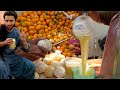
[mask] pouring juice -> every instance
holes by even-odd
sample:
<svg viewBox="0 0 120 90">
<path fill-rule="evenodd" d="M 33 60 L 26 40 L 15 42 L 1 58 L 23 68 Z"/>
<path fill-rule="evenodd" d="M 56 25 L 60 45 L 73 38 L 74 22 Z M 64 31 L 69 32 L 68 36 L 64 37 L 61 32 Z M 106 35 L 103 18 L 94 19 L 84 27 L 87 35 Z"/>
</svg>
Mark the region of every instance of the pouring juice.
<svg viewBox="0 0 120 90">
<path fill-rule="evenodd" d="M 90 36 L 89 35 L 87 36 L 82 36 L 79 38 L 81 47 L 81 51 L 82 61 L 82 76 L 85 76 L 86 68 L 86 64 L 88 57 L 89 44 L 89 40 Z"/>
</svg>

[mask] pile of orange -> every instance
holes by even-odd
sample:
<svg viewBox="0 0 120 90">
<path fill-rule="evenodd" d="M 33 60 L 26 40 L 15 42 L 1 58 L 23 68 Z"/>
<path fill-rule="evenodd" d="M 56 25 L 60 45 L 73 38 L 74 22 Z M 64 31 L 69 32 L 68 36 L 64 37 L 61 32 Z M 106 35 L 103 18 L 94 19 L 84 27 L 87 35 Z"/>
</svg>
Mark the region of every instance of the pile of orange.
<svg viewBox="0 0 120 90">
<path fill-rule="evenodd" d="M 30 41 L 31 40 L 36 38 L 43 37 L 48 39 L 52 41 L 53 45 L 54 44 L 64 39 L 72 37 L 71 36 L 73 20 L 66 18 L 66 17 L 61 11 L 57 11 L 57 14 L 56 11 L 25 11 L 23 12 L 19 15 L 15 24 L 15 25 L 19 30 L 22 26 L 23 27 L 23 31 L 26 33 L 27 39 L 28 40 Z M 70 53 L 69 53 L 69 49 L 67 44 L 63 44 L 65 45 L 59 45 L 60 48 L 56 48 L 59 46 L 55 46 L 54 45 L 53 50 L 60 49 L 65 56 L 71 56 L 74 54 Z M 80 13 L 77 11 L 65 11 L 69 14 L 67 15 L 75 14 L 73 15 L 78 16 Z M 67 51 L 68 53 L 66 53 Z"/>
</svg>

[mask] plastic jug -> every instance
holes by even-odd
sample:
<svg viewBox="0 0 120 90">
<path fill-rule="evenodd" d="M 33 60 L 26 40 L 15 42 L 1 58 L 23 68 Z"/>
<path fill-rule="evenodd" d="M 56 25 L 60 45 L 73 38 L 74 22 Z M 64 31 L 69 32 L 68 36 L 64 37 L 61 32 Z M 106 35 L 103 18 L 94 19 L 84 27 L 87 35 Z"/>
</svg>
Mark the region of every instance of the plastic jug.
<svg viewBox="0 0 120 90">
<path fill-rule="evenodd" d="M 72 28 L 74 36 L 78 39 L 80 40 L 81 49 L 82 63 L 82 67 L 81 71 L 83 78 L 85 76 L 86 70 L 86 63 L 88 58 L 89 46 L 89 42 L 91 35 L 91 33 L 94 28 L 94 24 L 89 16 L 88 16 L 84 14 L 85 15 L 82 15 L 76 18 L 73 23 L 73 28 Z"/>
</svg>

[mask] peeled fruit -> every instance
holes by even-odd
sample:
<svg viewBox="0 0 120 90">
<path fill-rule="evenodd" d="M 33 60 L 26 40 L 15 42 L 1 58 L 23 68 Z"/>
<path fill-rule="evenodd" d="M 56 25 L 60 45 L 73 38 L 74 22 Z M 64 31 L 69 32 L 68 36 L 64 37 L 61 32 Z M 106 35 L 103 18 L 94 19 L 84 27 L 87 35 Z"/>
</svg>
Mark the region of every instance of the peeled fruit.
<svg viewBox="0 0 120 90">
<path fill-rule="evenodd" d="M 66 79 L 64 78 L 55 78 L 58 79 Z"/>
<path fill-rule="evenodd" d="M 44 74 L 40 74 L 39 77 L 39 79 L 46 79 L 47 78 Z"/>
<path fill-rule="evenodd" d="M 56 66 L 54 69 L 54 75 L 59 78 L 65 77 L 66 75 L 66 71 L 64 67 L 60 66 Z"/>
<path fill-rule="evenodd" d="M 53 68 L 56 64 L 57 63 L 59 62 L 57 61 L 52 61 L 51 66 L 53 66 Z"/>
<path fill-rule="evenodd" d="M 36 71 L 35 74 L 35 79 L 39 79 L 39 75 Z"/>
<path fill-rule="evenodd" d="M 57 50 L 55 50 L 56 55 L 57 54 L 61 54 L 61 51 Z"/>
<path fill-rule="evenodd" d="M 35 64 L 36 68 L 36 72 L 39 74 L 43 73 L 47 67 L 47 66 L 44 62 L 40 61 L 36 61 Z"/>
<path fill-rule="evenodd" d="M 45 76 L 49 78 L 54 77 L 54 67 L 50 66 L 48 66 L 45 70 L 44 72 Z"/>
<path fill-rule="evenodd" d="M 45 57 L 43 61 L 45 64 L 50 65 L 51 65 L 51 64 L 53 60 L 48 57 Z"/>
<path fill-rule="evenodd" d="M 63 62 L 58 62 L 54 64 L 54 67 L 59 67 L 57 66 L 65 67 Z"/>
<path fill-rule="evenodd" d="M 45 63 L 48 65 L 52 65 L 50 64 L 54 61 L 60 61 L 63 57 L 64 59 L 64 55 L 53 53 L 52 53 L 48 55 L 47 54 L 43 61 Z"/>
<path fill-rule="evenodd" d="M 37 60 L 42 61 L 43 61 L 43 57 L 42 59 L 41 57 Z"/>
</svg>

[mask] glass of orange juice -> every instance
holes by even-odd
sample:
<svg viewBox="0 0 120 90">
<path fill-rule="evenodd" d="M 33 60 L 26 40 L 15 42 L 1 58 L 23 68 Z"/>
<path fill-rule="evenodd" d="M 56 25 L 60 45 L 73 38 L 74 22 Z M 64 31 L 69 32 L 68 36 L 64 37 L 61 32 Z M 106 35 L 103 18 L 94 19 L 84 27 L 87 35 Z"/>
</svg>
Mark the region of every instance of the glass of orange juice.
<svg viewBox="0 0 120 90">
<path fill-rule="evenodd" d="M 15 49 L 16 45 L 16 41 L 13 37 L 12 39 L 12 43 L 11 41 L 9 48 L 11 49 Z"/>
</svg>

